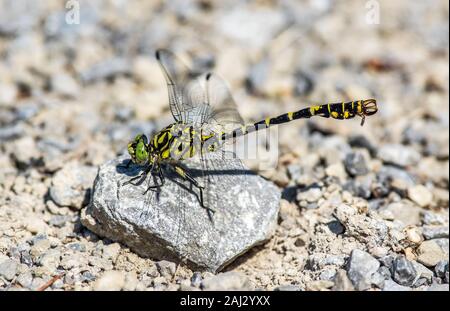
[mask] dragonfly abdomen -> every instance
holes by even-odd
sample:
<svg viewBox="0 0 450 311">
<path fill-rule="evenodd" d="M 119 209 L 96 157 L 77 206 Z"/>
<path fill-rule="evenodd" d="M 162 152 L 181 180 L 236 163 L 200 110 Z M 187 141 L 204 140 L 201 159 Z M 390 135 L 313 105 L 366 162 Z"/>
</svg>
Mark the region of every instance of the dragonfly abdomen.
<svg viewBox="0 0 450 311">
<path fill-rule="evenodd" d="M 337 103 L 333 103 L 308 107 L 294 112 L 290 112 L 274 117 L 265 119 L 249 125 L 245 125 L 228 133 L 222 133 L 221 138 L 223 140 L 242 136 L 252 132 L 267 128 L 271 126 L 286 123 L 294 120 L 301 119 L 310 118 L 314 116 L 344 120 L 353 118 L 358 115 L 363 116 L 364 115 L 363 106 L 363 101 L 360 100 L 356 101 Z"/>
</svg>

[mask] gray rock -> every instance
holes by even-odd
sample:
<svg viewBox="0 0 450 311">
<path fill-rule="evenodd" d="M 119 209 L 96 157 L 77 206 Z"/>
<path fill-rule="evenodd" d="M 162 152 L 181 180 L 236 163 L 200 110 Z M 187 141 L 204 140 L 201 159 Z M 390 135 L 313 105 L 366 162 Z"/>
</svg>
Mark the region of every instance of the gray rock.
<svg viewBox="0 0 450 311">
<path fill-rule="evenodd" d="M 348 265 L 347 273 L 349 278 L 357 290 L 365 290 L 371 288 L 371 283 L 372 275 L 379 269 L 380 263 L 374 258 L 369 254 L 360 250 L 356 249 L 352 251 Z"/>
<path fill-rule="evenodd" d="M 316 187 L 309 187 L 311 188 L 303 189 L 298 193 L 297 198 L 298 201 L 300 201 L 304 200 L 310 203 L 316 202 L 321 198 L 323 194 L 320 188 Z"/>
<path fill-rule="evenodd" d="M 416 278 L 416 279 L 414 282 L 414 286 L 418 286 L 418 282 L 420 279 L 424 279 L 425 281 L 425 283 L 431 283 L 433 276 L 434 276 L 433 271 L 432 271 L 423 265 L 415 261 L 411 261 L 417 273 Z"/>
<path fill-rule="evenodd" d="M 428 211 L 424 211 L 422 216 L 422 220 L 425 225 L 444 225 L 447 221 L 448 223 L 448 214 L 445 218 L 444 216 L 433 211 L 430 211 L 426 210 Z"/>
<path fill-rule="evenodd" d="M 294 76 L 295 79 L 294 92 L 297 96 L 304 96 L 309 94 L 313 90 L 315 85 L 314 80 L 311 74 L 301 71 L 297 71 Z"/>
<path fill-rule="evenodd" d="M 2 126 L 0 129 L 0 140 L 3 141 L 19 138 L 25 134 L 25 129 L 23 125 L 24 124 L 13 124 L 15 125 Z"/>
<path fill-rule="evenodd" d="M 158 261 L 156 264 L 158 271 L 162 277 L 169 279 L 175 274 L 176 268 L 176 264 L 172 262 L 165 260 L 161 260 L 163 261 Z"/>
<path fill-rule="evenodd" d="M 75 242 L 71 242 L 73 243 L 66 244 L 67 247 L 75 251 L 82 252 L 86 252 L 86 245 L 81 243 Z"/>
<path fill-rule="evenodd" d="M 95 167 L 86 166 L 75 162 L 73 162 L 66 165 L 54 175 L 50 189 L 50 196 L 55 203 L 60 206 L 67 206 L 79 209 L 86 205 L 89 201 L 90 189 L 95 178 L 97 170 Z"/>
<path fill-rule="evenodd" d="M 49 223 L 52 227 L 53 226 L 60 228 L 64 227 L 66 223 L 70 221 L 72 218 L 72 216 L 68 215 L 56 215 L 52 217 L 51 217 L 49 221 Z"/>
<path fill-rule="evenodd" d="M 320 280 L 331 281 L 335 278 L 336 274 L 336 270 L 332 268 L 326 268 L 320 273 L 319 278 Z"/>
<path fill-rule="evenodd" d="M 373 274 L 371 281 L 372 284 L 381 289 L 384 287 L 384 283 L 386 280 L 386 279 L 383 274 L 378 271 Z"/>
<path fill-rule="evenodd" d="M 410 147 L 398 144 L 384 144 L 380 149 L 378 153 L 378 157 L 386 163 L 393 164 L 401 167 L 405 167 L 414 165 L 418 163 L 422 156 L 414 149 Z"/>
<path fill-rule="evenodd" d="M 214 167 L 205 191 L 205 200 L 215 212 L 210 219 L 207 211 L 200 206 L 196 189 L 173 174 L 166 171 L 165 185 L 158 191 L 148 191 L 147 196 L 142 195 L 147 188 L 147 180 L 137 186 L 122 184 L 141 171 L 135 165 L 125 170 L 122 165 L 128 161 L 128 157 L 120 157 L 101 166 L 95 182 L 91 204 L 82 213 L 82 223 L 95 233 L 125 244 L 143 256 L 172 261 L 186 260 L 188 265 L 216 272 L 252 247 L 268 239 L 272 233 L 276 223 L 279 206 L 280 192 L 273 184 L 250 172 L 235 162 L 224 166 L 223 160 L 210 160 L 209 167 Z M 198 163 L 191 161 L 184 161 L 192 170 L 192 174 L 200 175 Z"/>
<path fill-rule="evenodd" d="M 417 261 L 423 264 L 428 267 L 433 267 L 437 265 L 439 261 L 448 259 L 448 254 L 446 254 L 438 243 L 434 240 L 429 240 L 422 243 L 417 250 L 418 256 Z"/>
<path fill-rule="evenodd" d="M 364 157 L 361 153 L 357 152 L 353 152 L 348 154 L 345 158 L 344 163 L 347 173 L 351 176 L 355 176 L 366 175 L 369 171 Z"/>
<path fill-rule="evenodd" d="M 425 239 L 429 240 L 439 238 L 449 238 L 449 227 L 448 225 L 446 226 L 423 226 L 423 230 L 422 232 Z"/>
<path fill-rule="evenodd" d="M 397 284 L 397 283 L 391 280 L 386 280 L 384 283 L 383 291 L 411 291 L 411 288 Z"/>
<path fill-rule="evenodd" d="M 49 240 L 47 239 L 42 239 L 37 241 L 33 244 L 33 245 L 30 250 L 30 253 L 33 258 L 37 258 L 49 249 L 51 245 Z"/>
<path fill-rule="evenodd" d="M 345 232 L 345 228 L 340 222 L 336 220 L 337 221 L 332 221 L 327 224 L 327 225 L 331 232 L 332 232 L 337 235 L 341 234 Z"/>
<path fill-rule="evenodd" d="M 106 271 L 100 278 L 96 280 L 92 288 L 96 291 L 116 291 L 120 290 L 124 287 L 125 283 L 125 275 L 126 274 L 121 271 Z"/>
<path fill-rule="evenodd" d="M 23 104 L 17 107 L 16 112 L 17 118 L 21 120 L 28 120 L 35 116 L 39 111 L 40 108 L 37 103 L 33 102 Z"/>
<path fill-rule="evenodd" d="M 190 281 L 190 285 L 197 288 L 200 287 L 202 280 L 202 276 L 200 272 L 196 271 L 196 273 L 195 271 L 191 277 Z"/>
<path fill-rule="evenodd" d="M 227 272 L 223 273 L 206 278 L 202 281 L 201 288 L 204 290 L 218 291 L 221 290 L 239 290 L 248 289 L 249 284 L 246 276 L 240 272 L 232 271 Z"/>
<path fill-rule="evenodd" d="M 39 289 L 42 286 L 46 283 L 46 280 L 44 278 L 40 277 L 35 277 L 34 279 L 33 277 L 32 285 L 31 283 L 30 289 L 35 290 Z"/>
<path fill-rule="evenodd" d="M 349 143 L 351 147 L 362 148 L 366 148 L 373 157 L 376 153 L 376 148 L 372 142 L 364 136 L 362 135 L 354 135 L 356 136 L 351 136 L 349 139 Z"/>
<path fill-rule="evenodd" d="M 355 289 L 350 279 L 349 279 L 345 270 L 341 269 L 337 271 L 334 281 L 334 285 L 332 289 L 332 290 L 337 291 L 352 291 Z"/>
<path fill-rule="evenodd" d="M 82 281 L 86 282 L 90 282 L 95 280 L 96 279 L 95 275 L 94 275 L 89 271 L 84 271 L 82 274 Z"/>
<path fill-rule="evenodd" d="M 59 265 L 60 261 L 61 255 L 60 251 L 57 249 L 51 249 L 41 256 L 39 258 L 37 261 L 38 264 L 47 268 L 52 271 L 55 271 Z"/>
<path fill-rule="evenodd" d="M 105 245 L 102 250 L 102 257 L 107 258 L 105 259 L 110 259 L 113 261 L 115 261 L 120 252 L 121 247 L 119 243 L 112 243 L 108 245 Z"/>
<path fill-rule="evenodd" d="M 389 268 L 386 266 L 381 266 L 378 270 L 377 272 L 381 275 L 382 275 L 385 280 L 391 279 L 392 276 L 390 268 Z M 392 266 L 392 261 L 391 264 Z"/>
<path fill-rule="evenodd" d="M 443 260 L 439 262 L 438 262 L 437 266 L 436 264 L 434 271 L 435 270 L 436 275 L 442 279 L 447 283 L 448 283 L 449 275 L 449 264 L 448 260 Z"/>
<path fill-rule="evenodd" d="M 4 277 L 5 279 L 10 281 L 11 280 L 13 279 L 17 272 L 18 265 L 17 264 L 14 260 L 10 259 L 8 259 L 0 263 L 0 276 Z"/>
<path fill-rule="evenodd" d="M 408 193 L 408 197 L 414 202 L 418 205 L 422 207 L 426 207 L 430 205 L 432 203 L 433 199 L 433 195 L 431 191 L 426 187 L 422 185 L 413 185 L 415 186 L 410 186 L 407 191 Z"/>
<path fill-rule="evenodd" d="M 400 284 L 400 285 L 409 286 L 413 285 L 413 284 L 416 279 L 417 274 L 418 274 L 413 264 L 403 256 L 398 256 L 393 262 L 393 278 L 396 282 Z"/>
<path fill-rule="evenodd" d="M 346 256 L 344 255 L 334 255 L 322 253 L 314 253 L 308 257 L 307 264 L 308 268 L 312 270 L 313 271 L 322 270 L 325 266 L 332 265 L 339 267 L 341 267 L 345 265 L 345 260 Z"/>
<path fill-rule="evenodd" d="M 449 254 L 449 239 L 447 238 L 437 238 L 429 241 L 434 241 L 441 249 L 448 258 Z"/>
<path fill-rule="evenodd" d="M 18 284 L 25 288 L 31 288 L 33 277 L 30 271 L 26 271 L 26 272 L 19 274 L 16 280 Z"/>
<path fill-rule="evenodd" d="M 370 198 L 372 194 L 372 190 L 371 188 L 372 184 L 372 180 L 368 178 L 364 180 L 349 179 L 344 185 L 344 189 L 348 191 L 354 195 L 354 196 L 361 197 L 366 199 Z"/>
</svg>

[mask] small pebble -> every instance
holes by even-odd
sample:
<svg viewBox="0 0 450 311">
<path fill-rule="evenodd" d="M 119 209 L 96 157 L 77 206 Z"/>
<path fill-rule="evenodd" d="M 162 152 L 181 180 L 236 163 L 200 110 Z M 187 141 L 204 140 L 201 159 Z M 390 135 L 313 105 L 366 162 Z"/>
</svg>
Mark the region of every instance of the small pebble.
<svg viewBox="0 0 450 311">
<path fill-rule="evenodd" d="M 398 284 L 406 286 L 412 286 L 415 280 L 416 280 L 417 272 L 413 264 L 403 256 L 398 256 L 393 262 L 393 278 Z"/>
<path fill-rule="evenodd" d="M 356 249 L 352 251 L 350 256 L 347 273 L 349 278 L 357 290 L 365 290 L 371 288 L 371 279 L 373 274 L 379 269 L 380 263 L 374 258 L 369 254 L 360 250 Z"/>
<path fill-rule="evenodd" d="M 411 291 L 411 288 L 406 286 L 399 285 L 399 284 L 391 280 L 386 280 L 384 283 L 383 291 Z"/>
<path fill-rule="evenodd" d="M 230 272 L 220 273 L 217 275 L 205 278 L 202 282 L 201 286 L 203 290 L 219 291 L 222 290 L 241 290 L 246 289 L 248 285 L 248 281 L 246 276 L 239 272 L 233 271 L 228 271 Z"/>
<path fill-rule="evenodd" d="M 422 230 L 423 232 L 423 236 L 428 240 L 440 238 L 449 238 L 449 227 L 448 225 L 446 226 L 423 226 Z"/>
<path fill-rule="evenodd" d="M 364 157 L 361 153 L 355 152 L 357 153 L 351 153 L 347 155 L 344 161 L 345 168 L 347 172 L 350 176 L 357 176 L 366 175 L 369 171 Z"/>
<path fill-rule="evenodd" d="M 172 262 L 164 260 L 156 262 L 157 269 L 160 274 L 160 275 L 166 278 L 170 278 L 175 274 L 176 268 L 176 264 Z"/>
<path fill-rule="evenodd" d="M 93 289 L 96 291 L 118 291 L 123 289 L 125 284 L 125 275 L 123 272 L 119 271 L 106 271 L 101 277 L 94 282 Z"/>
<path fill-rule="evenodd" d="M 432 203 L 433 197 L 433 196 L 430 190 L 424 186 L 420 185 L 416 185 L 418 186 L 413 186 L 408 188 L 408 196 L 412 201 L 416 203 L 421 207 L 427 207 Z"/>
<path fill-rule="evenodd" d="M 433 267 L 437 265 L 440 261 L 448 259 L 448 255 L 446 255 L 438 244 L 433 240 L 429 240 L 422 243 L 417 250 L 418 256 L 417 261 L 428 267 Z"/>
<path fill-rule="evenodd" d="M 0 276 L 1 276 L 10 281 L 13 279 L 17 272 L 18 265 L 17 264 L 14 260 L 8 259 L 1 262 L 0 263 Z"/>
</svg>

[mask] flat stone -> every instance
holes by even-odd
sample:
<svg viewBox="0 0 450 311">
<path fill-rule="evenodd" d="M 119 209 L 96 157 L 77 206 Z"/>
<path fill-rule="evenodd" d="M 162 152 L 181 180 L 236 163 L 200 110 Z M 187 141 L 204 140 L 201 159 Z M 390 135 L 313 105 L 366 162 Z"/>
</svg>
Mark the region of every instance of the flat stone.
<svg viewBox="0 0 450 311">
<path fill-rule="evenodd" d="M 411 288 L 397 284 L 397 283 L 391 280 L 386 280 L 384 283 L 383 291 L 411 291 Z"/>
<path fill-rule="evenodd" d="M 345 168 L 348 174 L 352 176 L 356 176 L 365 175 L 369 172 L 365 159 L 362 153 L 356 152 L 355 153 L 351 153 L 347 155 L 344 161 Z"/>
<path fill-rule="evenodd" d="M 260 244 L 270 237 L 276 224 L 281 194 L 279 190 L 271 183 L 250 171 L 234 160 L 227 160 L 226 166 L 223 159 L 208 159 L 208 167 L 212 168 L 204 195 L 206 204 L 216 212 L 209 215 L 205 208 L 200 206 L 197 189 L 170 172 L 165 171 L 165 184 L 157 191 L 149 191 L 144 195 L 150 176 L 138 186 L 122 184 L 141 172 L 141 168 L 132 164 L 127 170 L 123 166 L 128 160 L 127 155 L 107 162 L 100 167 L 94 186 L 91 202 L 82 212 L 81 221 L 88 228 L 99 235 L 123 243 L 142 256 L 177 262 L 181 259 L 192 267 L 215 272 L 221 269 L 237 257 L 256 245 Z M 192 160 L 185 160 L 184 164 L 189 167 L 194 178 L 202 179 L 199 163 Z"/>
<path fill-rule="evenodd" d="M 16 274 L 17 272 L 18 265 L 15 261 L 11 259 L 8 259 L 0 263 L 0 276 L 3 277 L 8 280 L 12 280 Z"/>
<path fill-rule="evenodd" d="M 430 205 L 431 204 L 433 199 L 433 195 L 431 191 L 423 185 L 417 185 L 408 188 L 408 196 L 411 200 L 417 204 L 422 207 L 426 207 Z"/>
<path fill-rule="evenodd" d="M 393 278 L 396 282 L 400 284 L 400 285 L 409 286 L 413 285 L 414 282 L 418 273 L 415 268 L 415 267 L 412 262 L 408 260 L 403 256 L 398 256 L 393 262 Z"/>
<path fill-rule="evenodd" d="M 120 271 L 106 271 L 100 278 L 95 281 L 94 286 L 94 290 L 99 291 L 117 291 L 122 289 L 125 285 L 125 279 L 126 277 L 124 273 Z"/>
<path fill-rule="evenodd" d="M 334 285 L 332 289 L 332 290 L 337 291 L 354 291 L 355 289 L 351 281 L 348 277 L 346 271 L 341 269 L 337 271 L 334 281 Z"/>
<path fill-rule="evenodd" d="M 448 225 L 446 226 L 423 226 L 423 234 L 424 238 L 428 240 L 440 238 L 449 238 L 449 227 Z"/>
<path fill-rule="evenodd" d="M 428 267 L 433 267 L 437 265 L 440 261 L 448 259 L 448 256 L 444 252 L 440 246 L 433 240 L 425 241 L 419 246 L 417 251 L 418 253 L 417 261 Z"/>
<path fill-rule="evenodd" d="M 97 169 L 94 167 L 82 165 L 75 162 L 72 162 L 67 164 L 55 174 L 52 180 L 52 185 L 49 192 L 52 199 L 58 206 L 66 206 L 80 209 L 89 202 L 89 191 L 94 180 Z"/>
<path fill-rule="evenodd" d="M 385 144 L 379 149 L 378 156 L 383 162 L 396 165 L 401 167 L 405 167 L 417 164 L 420 160 L 421 156 L 416 150 L 410 147 L 398 144 Z"/>
<path fill-rule="evenodd" d="M 361 250 L 356 249 L 351 252 L 348 268 L 348 276 L 357 290 L 365 290 L 371 288 L 371 283 L 372 275 L 377 271 L 380 266 L 379 262 L 369 254 Z"/>
<path fill-rule="evenodd" d="M 201 287 L 205 290 L 217 291 L 222 290 L 239 290 L 248 289 L 249 284 L 247 279 L 245 275 L 239 272 L 233 271 L 222 273 L 209 277 L 202 281 Z"/>
<path fill-rule="evenodd" d="M 418 280 L 424 278 L 422 279 L 426 279 L 427 282 L 431 282 L 433 275 L 433 271 L 427 268 L 423 265 L 415 261 L 411 261 L 412 264 L 417 273 L 416 278 L 414 281 L 414 286 Z"/>
</svg>

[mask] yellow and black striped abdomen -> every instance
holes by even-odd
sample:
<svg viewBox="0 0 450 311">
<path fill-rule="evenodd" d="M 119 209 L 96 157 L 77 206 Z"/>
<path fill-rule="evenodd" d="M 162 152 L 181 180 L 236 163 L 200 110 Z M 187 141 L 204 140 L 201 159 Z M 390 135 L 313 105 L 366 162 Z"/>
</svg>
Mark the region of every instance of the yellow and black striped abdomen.
<svg viewBox="0 0 450 311">
<path fill-rule="evenodd" d="M 366 115 L 370 115 L 376 113 L 376 104 L 375 100 L 372 99 L 368 100 L 362 100 L 347 102 L 335 103 L 313 106 L 296 111 L 283 114 L 276 117 L 268 118 L 252 124 L 243 126 L 228 133 L 222 133 L 221 138 L 222 140 L 237 137 L 275 125 L 281 124 L 299 119 L 310 118 L 314 116 L 318 116 L 328 118 L 340 119 L 341 120 L 354 118 L 356 116 L 360 116 L 364 118 Z M 371 111 L 367 111 L 364 104 L 372 106 Z"/>
</svg>

